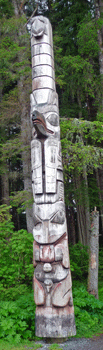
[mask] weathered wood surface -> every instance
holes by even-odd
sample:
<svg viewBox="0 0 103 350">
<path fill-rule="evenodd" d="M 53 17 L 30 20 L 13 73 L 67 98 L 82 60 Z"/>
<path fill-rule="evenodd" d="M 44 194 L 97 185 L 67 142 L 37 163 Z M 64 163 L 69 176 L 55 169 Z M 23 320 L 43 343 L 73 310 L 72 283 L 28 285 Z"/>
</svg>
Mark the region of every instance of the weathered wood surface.
<svg viewBox="0 0 103 350">
<path fill-rule="evenodd" d="M 92 293 L 98 300 L 98 263 L 99 245 L 99 212 L 95 210 L 91 214 L 91 223 L 90 236 L 89 253 L 89 265 L 88 282 L 88 291 L 91 295 Z"/>
<path fill-rule="evenodd" d="M 36 335 L 40 337 L 65 338 L 65 337 L 75 335 L 76 331 L 75 327 L 73 302 L 72 295 L 72 287 L 68 247 L 67 228 L 65 211 L 64 196 L 63 170 L 62 163 L 60 137 L 58 98 L 55 87 L 55 80 L 53 52 L 52 29 L 49 20 L 42 16 L 32 18 L 31 33 L 32 71 L 32 83 L 31 106 L 31 118 L 33 130 L 33 139 L 31 143 L 32 184 L 34 201 L 33 212 L 34 226 L 33 233 L 34 239 L 33 252 L 33 261 L 35 269 L 34 276 L 34 298 L 37 306 L 36 311 Z"/>
</svg>

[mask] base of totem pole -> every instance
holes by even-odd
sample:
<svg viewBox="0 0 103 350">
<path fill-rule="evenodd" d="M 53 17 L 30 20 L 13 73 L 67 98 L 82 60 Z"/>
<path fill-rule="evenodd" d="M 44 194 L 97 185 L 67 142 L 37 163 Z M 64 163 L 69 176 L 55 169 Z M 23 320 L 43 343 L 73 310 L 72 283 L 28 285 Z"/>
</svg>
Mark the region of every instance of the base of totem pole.
<svg viewBox="0 0 103 350">
<path fill-rule="evenodd" d="M 36 310 L 35 322 L 36 328 L 36 336 L 40 337 L 49 338 L 56 338 L 56 342 L 57 340 L 57 338 L 67 338 L 67 337 L 76 335 L 76 330 L 74 316 L 74 308 L 72 307 L 66 306 L 66 307 L 59 309 L 61 308 L 47 307 L 45 308 L 41 307 L 37 307 Z"/>
<path fill-rule="evenodd" d="M 64 343 L 64 342 L 68 341 L 68 337 L 63 338 L 65 337 L 59 338 L 52 338 L 48 337 L 50 338 L 45 338 L 45 342 L 50 344 L 57 343 L 57 344 Z"/>
</svg>

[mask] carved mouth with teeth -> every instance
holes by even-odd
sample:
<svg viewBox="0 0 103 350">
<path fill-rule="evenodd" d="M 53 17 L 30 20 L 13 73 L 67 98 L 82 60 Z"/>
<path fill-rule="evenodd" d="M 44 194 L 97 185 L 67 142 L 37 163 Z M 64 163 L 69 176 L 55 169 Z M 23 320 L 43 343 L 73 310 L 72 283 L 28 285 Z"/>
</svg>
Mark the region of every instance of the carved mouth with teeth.
<svg viewBox="0 0 103 350">
<path fill-rule="evenodd" d="M 51 134 L 54 134 L 54 132 L 48 129 L 46 126 L 45 118 L 44 118 L 43 114 L 40 113 L 36 110 L 35 110 L 32 115 L 32 119 L 33 125 L 34 125 L 37 132 L 37 134 L 39 137 L 43 135 L 43 136 L 48 137 L 50 133 Z"/>
</svg>

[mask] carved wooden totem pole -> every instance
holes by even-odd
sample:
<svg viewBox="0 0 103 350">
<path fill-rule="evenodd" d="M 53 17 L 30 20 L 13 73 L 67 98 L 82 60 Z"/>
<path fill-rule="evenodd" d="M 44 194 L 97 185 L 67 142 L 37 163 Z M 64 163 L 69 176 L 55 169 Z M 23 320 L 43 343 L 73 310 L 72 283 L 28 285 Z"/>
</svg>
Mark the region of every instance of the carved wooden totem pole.
<svg viewBox="0 0 103 350">
<path fill-rule="evenodd" d="M 36 305 L 36 335 L 40 337 L 50 337 L 57 338 L 71 336 L 76 334 L 74 318 L 74 312 L 72 294 L 72 287 L 68 247 L 67 230 L 65 210 L 64 197 L 63 171 L 61 154 L 60 133 L 59 121 L 58 98 L 56 91 L 55 84 L 54 62 L 53 53 L 52 28 L 48 19 L 42 16 L 37 16 L 32 19 L 31 32 L 32 69 L 32 83 L 31 106 L 31 117 L 33 129 L 33 139 L 31 143 L 32 182 L 34 202 L 33 211 L 34 224 L 33 235 L 34 236 L 33 259 L 35 269 L 34 276 L 34 297 Z"/>
</svg>

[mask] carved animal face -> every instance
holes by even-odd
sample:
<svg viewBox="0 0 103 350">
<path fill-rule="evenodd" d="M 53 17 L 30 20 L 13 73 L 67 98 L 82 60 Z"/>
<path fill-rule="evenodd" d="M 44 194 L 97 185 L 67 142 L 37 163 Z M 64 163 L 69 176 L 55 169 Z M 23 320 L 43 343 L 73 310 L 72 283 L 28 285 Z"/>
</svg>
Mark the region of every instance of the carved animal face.
<svg viewBox="0 0 103 350">
<path fill-rule="evenodd" d="M 36 98 L 35 99 L 33 92 L 30 97 L 31 105 L 31 120 L 37 132 L 37 137 L 38 135 L 38 130 L 44 135 L 47 137 L 51 135 L 50 134 L 54 136 L 52 137 L 59 139 L 60 137 L 59 117 L 58 110 L 58 102 L 56 93 L 49 91 L 51 92 L 48 92 L 47 102 L 43 104 L 43 103 L 39 104 L 37 103 Z M 44 94 L 45 92 L 45 88 L 44 91 L 41 93 Z"/>
<path fill-rule="evenodd" d="M 56 241 L 67 231 L 66 223 L 65 214 L 64 204 L 59 202 L 56 203 L 50 204 L 34 205 L 34 225 L 33 234 L 35 241 L 42 244 L 47 243 L 45 244 L 57 242 Z"/>
<path fill-rule="evenodd" d="M 44 115 L 36 110 L 34 110 L 32 116 L 32 121 L 35 128 L 37 132 L 37 136 L 40 137 L 47 137 L 51 134 L 54 134 L 54 130 L 53 132 L 50 128 L 47 128 L 46 121 Z"/>
</svg>

